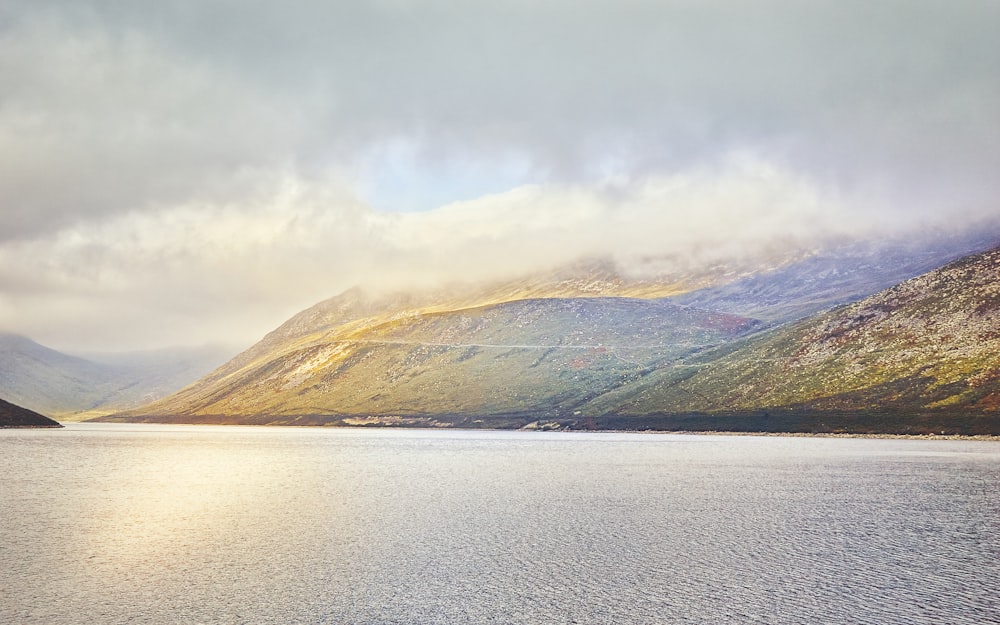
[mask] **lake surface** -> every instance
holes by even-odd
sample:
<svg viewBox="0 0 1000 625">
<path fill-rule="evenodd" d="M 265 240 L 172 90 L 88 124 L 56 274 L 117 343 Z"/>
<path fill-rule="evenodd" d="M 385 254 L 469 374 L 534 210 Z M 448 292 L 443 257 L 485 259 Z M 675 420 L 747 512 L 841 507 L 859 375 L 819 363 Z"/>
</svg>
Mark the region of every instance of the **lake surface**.
<svg viewBox="0 0 1000 625">
<path fill-rule="evenodd" d="M 614 434 L 70 424 L 65 430 L 0 430 L 0 624 L 293 624 L 556 623 L 969 624 L 1000 623 L 1000 442 Z"/>
</svg>

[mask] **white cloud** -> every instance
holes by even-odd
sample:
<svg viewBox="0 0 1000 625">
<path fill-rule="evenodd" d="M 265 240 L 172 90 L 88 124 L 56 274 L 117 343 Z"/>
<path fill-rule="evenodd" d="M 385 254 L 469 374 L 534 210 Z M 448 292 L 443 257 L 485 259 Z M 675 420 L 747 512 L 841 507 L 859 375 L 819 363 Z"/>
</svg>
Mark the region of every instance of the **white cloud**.
<svg viewBox="0 0 1000 625">
<path fill-rule="evenodd" d="M 225 336 L 245 343 L 299 309 L 354 283 L 392 284 L 483 278 L 603 252 L 620 258 L 665 254 L 696 261 L 839 233 L 958 223 L 973 216 L 1000 215 L 1000 49 L 995 42 L 1000 5 L 990 2 L 943 3 L 917 0 L 734 3 L 679 0 L 469 3 L 438 0 L 407 2 L 132 2 L 11 0 L 0 12 L 0 326 L 65 345 L 136 347 Z"/>
<path fill-rule="evenodd" d="M 651 256 L 695 265 L 760 253 L 777 244 L 807 247 L 835 234 L 854 232 L 859 221 L 843 221 L 844 208 L 803 180 L 764 162 L 743 157 L 723 166 L 656 178 L 620 189 L 605 186 L 555 185 L 530 186 L 421 213 L 389 214 L 374 211 L 353 197 L 346 183 L 312 181 L 287 172 L 280 176 L 256 175 L 257 194 L 229 202 L 180 204 L 155 211 L 134 211 L 63 229 L 53 234 L 0 246 L 0 283 L 6 285 L 0 322 L 56 344 L 95 349 L 109 345 L 143 347 L 219 340 L 247 344 L 301 308 L 355 284 L 396 289 L 503 278 L 588 257 L 609 255 L 626 264 Z"/>
<path fill-rule="evenodd" d="M 100 28 L 78 28 L 55 19 L 36 19 L 4 32 L 0 40 L 0 80 L 5 84 L 0 111 L 0 190 L 7 225 L 0 239 L 32 234 L 90 218 L 206 198 L 223 199 L 231 193 L 245 194 L 246 169 L 281 168 L 290 157 L 288 146 L 298 141 L 303 119 L 292 114 L 296 109 L 276 102 L 278 97 L 244 83 L 238 75 L 220 72 L 139 32 L 112 33 Z"/>
</svg>

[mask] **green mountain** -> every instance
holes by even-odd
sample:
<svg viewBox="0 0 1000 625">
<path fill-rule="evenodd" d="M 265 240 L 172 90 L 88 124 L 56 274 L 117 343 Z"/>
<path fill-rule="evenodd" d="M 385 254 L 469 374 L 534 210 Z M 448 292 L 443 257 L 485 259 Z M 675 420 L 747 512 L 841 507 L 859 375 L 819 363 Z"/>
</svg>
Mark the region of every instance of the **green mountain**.
<svg viewBox="0 0 1000 625">
<path fill-rule="evenodd" d="M 11 428 L 62 427 L 60 424 L 40 414 L 35 412 L 0 399 L 0 428 Z"/>
<path fill-rule="evenodd" d="M 782 321 L 833 301 L 851 300 L 889 285 L 885 282 L 926 267 L 928 255 L 905 255 L 878 263 L 879 251 L 829 260 L 810 258 L 762 272 L 711 281 L 698 291 L 678 295 L 678 282 L 629 281 L 607 267 L 560 281 L 523 282 L 471 293 L 373 297 L 355 289 L 300 313 L 247 351 L 180 393 L 110 419 L 191 422 L 498 427 L 566 427 L 895 431 L 1000 431 L 997 415 L 997 362 L 996 250 L 967 258 L 847 306 L 791 323 Z M 691 303 L 755 310 L 757 318 L 724 310 L 707 310 Z"/>
</svg>

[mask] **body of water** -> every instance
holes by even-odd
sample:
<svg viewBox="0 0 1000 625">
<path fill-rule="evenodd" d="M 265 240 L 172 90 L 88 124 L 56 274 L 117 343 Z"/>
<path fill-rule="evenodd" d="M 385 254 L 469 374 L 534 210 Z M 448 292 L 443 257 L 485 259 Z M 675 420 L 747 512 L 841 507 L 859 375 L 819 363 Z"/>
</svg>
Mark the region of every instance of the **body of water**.
<svg viewBox="0 0 1000 625">
<path fill-rule="evenodd" d="M 556 623 L 969 624 L 1000 623 L 1000 446 L 998 442 L 562 433 L 72 424 L 63 430 L 0 430 L 0 624 L 295 624 Z"/>
</svg>

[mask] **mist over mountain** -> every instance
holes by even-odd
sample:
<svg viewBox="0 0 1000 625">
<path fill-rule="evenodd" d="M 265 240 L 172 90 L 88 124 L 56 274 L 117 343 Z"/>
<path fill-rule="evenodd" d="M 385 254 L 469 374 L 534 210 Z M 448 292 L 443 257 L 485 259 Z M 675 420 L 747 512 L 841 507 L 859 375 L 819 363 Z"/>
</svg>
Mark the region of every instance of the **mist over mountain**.
<svg viewBox="0 0 1000 625">
<path fill-rule="evenodd" d="M 421 295 L 376 295 L 353 289 L 301 312 L 242 354 L 183 391 L 112 419 L 188 422 L 516 427 L 540 423 L 553 427 L 672 427 L 664 416 L 690 414 L 744 416 L 756 410 L 787 410 L 808 416 L 788 427 L 822 427 L 808 417 L 825 411 L 908 410 L 951 419 L 963 410 L 992 415 L 989 394 L 928 395 L 916 381 L 940 364 L 941 352 L 919 351 L 897 378 L 868 369 L 846 382 L 841 370 L 815 359 L 800 375 L 831 380 L 823 395 L 782 391 L 738 394 L 747 384 L 762 388 L 806 383 L 778 368 L 748 364 L 786 361 L 787 355 L 774 356 L 773 341 L 803 349 L 826 340 L 823 334 L 791 335 L 794 329 L 826 321 L 843 309 L 809 316 L 843 302 L 859 302 L 851 306 L 877 306 L 863 298 L 947 262 L 968 248 L 996 240 L 985 237 L 925 246 L 899 243 L 845 247 L 816 255 L 734 271 L 730 266 L 669 281 L 624 274 L 608 263 L 582 263 L 551 274 L 467 291 L 432 292 Z M 951 264 L 904 284 L 913 294 L 905 314 L 939 316 L 948 327 L 989 299 L 994 276 L 990 254 L 967 257 L 968 271 L 955 278 Z M 974 336 L 985 346 L 984 359 L 995 346 L 993 315 L 966 315 L 970 334 L 934 334 L 937 345 L 966 349 Z M 880 330 L 865 335 L 850 351 L 897 350 L 898 337 Z M 988 390 L 996 384 L 986 365 L 961 368 L 947 385 L 981 377 Z M 876 380 L 887 388 L 910 379 L 906 399 L 865 385 L 862 380 Z M 953 307 L 939 311 L 917 303 L 920 298 L 952 300 Z M 837 364 L 854 372 L 859 363 Z"/>
<path fill-rule="evenodd" d="M 5 0 L 0 7 L 0 215 L 0 328 L 66 352 L 140 350 L 221 342 L 245 347 L 310 305 L 355 286 L 389 293 L 523 279 L 588 259 L 610 259 L 625 274 L 714 273 L 715 279 L 682 289 L 715 286 L 786 264 L 791 249 L 801 260 L 853 239 L 932 238 L 967 229 L 997 232 L 1000 175 L 1000 48 L 995 44 L 1000 5 L 994 2 L 767 0 L 750 3 L 679 0 L 589 0 L 491 3 L 432 0 L 245 2 L 112 3 L 71 0 Z M 787 315 L 808 314 L 810 304 L 789 302 Z M 846 301 L 830 292 L 825 305 Z"/>
<path fill-rule="evenodd" d="M 231 354 L 227 348 L 211 347 L 116 354 L 90 354 L 85 357 L 66 354 L 41 345 L 26 337 L 10 334 L 0 334 L 0 394 L 16 403 L 44 414 L 70 419 L 107 413 L 141 405 L 178 390 L 211 370 Z"/>
<path fill-rule="evenodd" d="M 794 320 L 838 305 L 852 302 L 920 274 L 933 270 L 950 261 L 1000 244 L 999 227 L 953 233 L 939 233 L 933 238 L 918 237 L 883 240 L 851 240 L 835 246 L 820 249 L 796 262 L 788 263 L 769 271 L 758 271 L 725 284 L 687 292 L 672 298 L 675 303 L 713 310 L 723 310 L 777 324 Z"/>
</svg>

